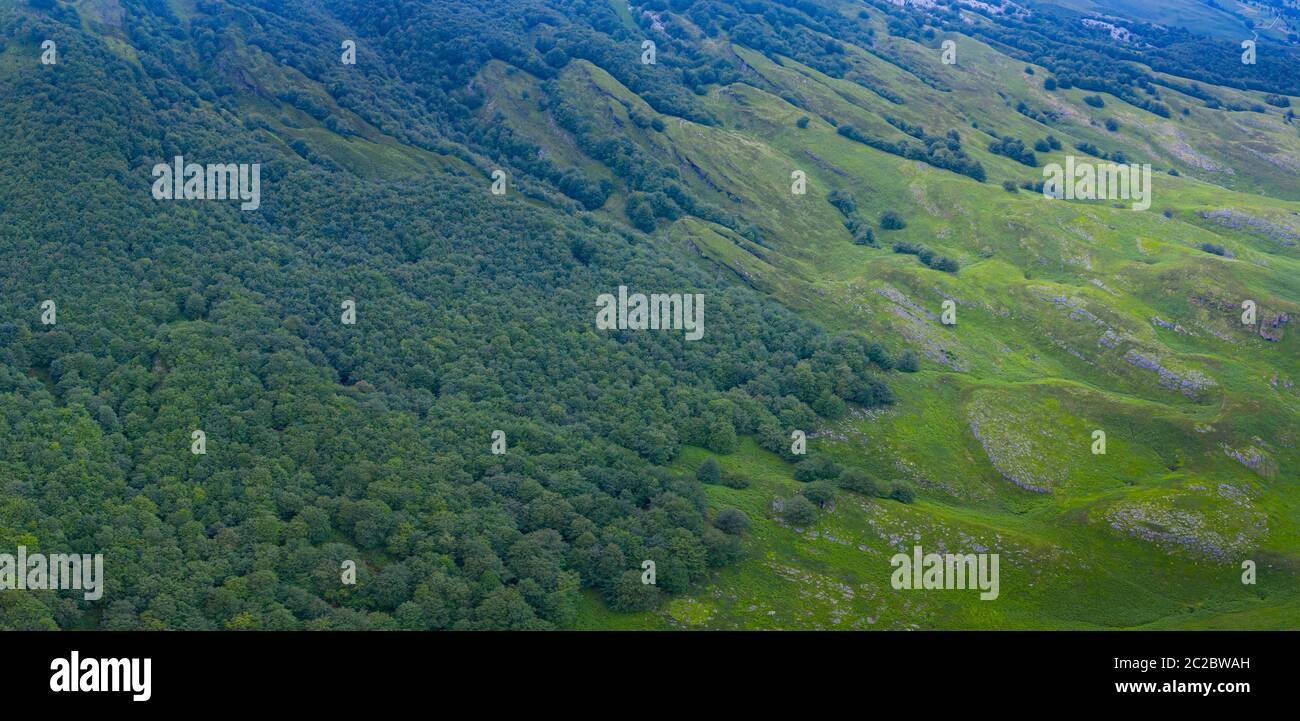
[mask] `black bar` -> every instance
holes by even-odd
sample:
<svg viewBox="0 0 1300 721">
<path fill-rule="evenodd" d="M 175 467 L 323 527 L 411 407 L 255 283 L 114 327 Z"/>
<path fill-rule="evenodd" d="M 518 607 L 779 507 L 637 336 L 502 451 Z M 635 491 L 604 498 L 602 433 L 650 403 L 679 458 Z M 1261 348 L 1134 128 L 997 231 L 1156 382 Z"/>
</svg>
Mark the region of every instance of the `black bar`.
<svg viewBox="0 0 1300 721">
<path fill-rule="evenodd" d="M 1056 711 L 1085 706 L 1177 708 L 1227 702 L 1245 709 L 1258 702 L 1292 704 L 1295 686 L 1295 634 L 1268 632 L 1101 632 L 659 633 L 588 632 L 528 633 L 19 632 L 0 634 L 0 666 L 7 700 L 28 702 L 51 711 L 73 706 L 236 713 L 263 706 L 306 710 L 377 709 L 404 702 L 419 707 L 435 697 L 446 714 L 455 700 L 479 699 L 495 712 L 507 707 L 536 712 L 539 699 L 625 697 L 629 704 L 671 709 L 669 698 L 708 692 L 713 701 L 757 706 L 801 699 L 819 705 L 831 697 L 858 698 L 863 710 L 878 699 L 909 699 L 909 708 L 997 709 L 1004 703 L 1043 702 Z M 51 691 L 51 662 L 75 652 L 81 658 L 150 658 L 150 699 L 133 702 L 131 693 Z M 1248 690 L 1117 692 L 1116 683 L 1249 683 Z M 1220 664 L 1220 659 L 1243 659 L 1247 665 Z M 1161 659 L 1172 659 L 1178 668 L 1161 667 Z M 1142 671 L 1142 660 L 1155 665 Z"/>
</svg>

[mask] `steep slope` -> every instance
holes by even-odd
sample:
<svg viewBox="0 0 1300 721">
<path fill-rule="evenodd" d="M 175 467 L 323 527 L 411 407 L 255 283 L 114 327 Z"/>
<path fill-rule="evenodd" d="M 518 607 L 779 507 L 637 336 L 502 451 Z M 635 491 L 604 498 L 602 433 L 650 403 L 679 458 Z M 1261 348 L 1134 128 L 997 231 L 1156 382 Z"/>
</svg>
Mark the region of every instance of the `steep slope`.
<svg viewBox="0 0 1300 721">
<path fill-rule="evenodd" d="M 123 25 L 86 31 L 76 9 L 11 13 L 4 21 L 2 235 L 5 263 L 0 328 L 0 544 L 34 551 L 104 553 L 107 586 L 102 603 L 71 593 L 0 592 L 0 624 L 8 628 L 290 629 L 299 628 L 555 628 L 572 624 L 583 588 L 601 593 L 614 608 L 642 609 L 701 580 L 741 552 L 741 536 L 715 529 L 700 486 L 661 469 L 687 443 L 728 451 L 737 437 L 817 422 L 814 410 L 780 391 L 798 366 L 858 402 L 865 391 L 887 392 L 854 338 L 837 339 L 754 292 L 718 281 L 650 238 L 583 213 L 550 189 L 495 195 L 475 153 L 440 137 L 442 125 L 411 123 L 398 136 L 329 100 L 322 85 L 270 61 L 252 42 L 286 28 L 272 16 L 213 6 L 182 18 L 128 3 Z M 705 333 L 604 331 L 594 324 L 598 298 L 622 285 L 643 291 L 699 294 L 707 311 Z M 242 211 L 238 200 L 159 200 L 153 168 L 179 155 L 191 162 L 259 163 L 260 207 Z M 658 563 L 658 587 L 639 583 L 642 559 Z M 57 43 L 57 63 L 38 62 L 45 37 Z"/>
<path fill-rule="evenodd" d="M 1132 35 L 1010 3 L 719 2 L 297 3 L 139 3 L 104 0 L 10 15 L 0 67 L 5 90 L 5 255 L 31 261 L 4 274 L 5 509 L 0 528 L 8 543 L 117 548 L 119 601 L 106 612 L 64 599 L 5 599 L 18 626 L 195 627 L 1085 628 L 1294 627 L 1300 620 L 1300 388 L 1295 320 L 1300 312 L 1300 125 L 1294 121 L 1296 48 L 1283 37 L 1232 87 L 1211 61 L 1201 74 L 1180 58 L 1207 40 L 1128 21 Z M 177 155 L 263 162 L 266 194 L 259 212 L 149 200 L 149 167 Z M 676 333 L 601 333 L 592 326 L 596 297 L 619 287 L 706 294 L 707 332 L 697 344 Z M 1000 554 L 1001 594 L 989 602 L 970 592 L 905 593 L 891 587 L 890 555 L 913 548 Z M 1087 202 L 1043 197 L 1044 167 L 1067 160 L 1150 164 L 1150 208 L 1135 212 L 1132 198 Z M 195 461 L 186 448 L 195 427 L 238 448 Z M 356 298 L 366 321 L 351 329 L 336 322 L 340 299 Z M 639 582 L 642 559 L 656 559 L 663 600 Z M 337 585 L 339 561 L 363 559 L 357 587 Z M 59 325 L 41 326 L 38 304 L 59 297 Z M 59 41 L 59 65 L 38 65 L 44 38 Z M 791 454 L 790 431 L 808 432 L 808 457 Z M 505 458 L 488 451 L 494 429 L 512 439 Z M 696 480 L 706 458 L 720 463 L 717 483 Z M 357 64 L 340 63 L 341 40 L 357 42 Z M 721 520 L 731 508 L 747 514 L 748 532 Z M 1242 562 L 1258 564 L 1258 584 L 1242 584 Z M 509 180 L 504 197 L 488 191 L 497 169 Z"/>
<path fill-rule="evenodd" d="M 956 35 L 957 64 L 944 66 L 937 35 L 926 46 L 896 36 L 887 42 L 891 57 L 908 58 L 906 68 L 848 46 L 841 59 L 865 83 L 836 79 L 783 55 L 713 44 L 741 68 L 737 82 L 718 84 L 698 101 L 708 123 L 661 113 L 601 68 L 581 59 L 529 91 L 537 107 L 581 108 L 590 138 L 618 136 L 661 159 L 699 196 L 761 228 L 758 241 L 690 216 L 675 221 L 667 232 L 689 251 L 833 327 L 878 338 L 902 338 L 928 361 L 913 380 L 900 380 L 898 406 L 884 413 L 854 416 L 821 429 L 814 447 L 886 484 L 910 480 L 943 506 L 918 506 L 932 516 L 895 519 L 894 533 L 856 518 L 843 493 L 833 513 L 808 534 L 786 531 L 741 580 L 723 580 L 699 603 L 717 609 L 680 613 L 703 626 L 1199 625 L 1258 596 L 1238 579 L 1242 560 L 1269 557 L 1274 593 L 1289 599 L 1275 617 L 1275 600 L 1260 605 L 1259 619 L 1294 618 L 1296 342 L 1284 329 L 1297 312 L 1294 164 L 1300 137 L 1284 110 L 1250 113 L 1211 108 L 1180 92 L 1162 92 L 1169 118 L 1116 97 L 1074 89 L 1045 90 L 1049 71 Z M 1000 548 L 1006 576 L 1024 595 L 990 610 L 953 598 L 946 613 L 918 613 L 905 596 L 893 600 L 884 559 L 911 537 L 927 546 Z M 1039 192 L 1006 192 L 1001 183 L 1041 182 L 1043 165 L 1088 158 L 1079 146 L 1155 166 L 1151 211 L 1046 200 Z M 957 131 L 961 149 L 986 169 L 988 183 L 872 147 Z M 788 497 L 798 486 L 771 467 L 771 486 L 715 494 L 764 516 L 772 496 Z M 1059 140 L 1030 165 L 988 151 L 1002 137 Z M 962 269 L 954 275 L 925 268 L 914 256 L 889 252 L 891 244 L 923 245 L 953 258 Z M 850 196 L 854 216 L 873 226 L 877 247 L 854 244 L 838 194 Z M 988 529 L 1018 529 L 1032 543 L 1020 550 L 1008 539 L 989 541 L 977 534 Z M 875 224 L 886 209 L 906 218 L 907 228 L 888 232 Z M 1252 299 L 1268 320 L 1243 326 L 1240 303 Z M 954 300 L 960 321 L 952 328 L 939 322 L 942 300 Z M 1260 105 L 1260 95 L 1214 87 L 1213 94 Z M 664 28 L 679 23 L 693 34 L 693 17 L 657 13 Z M 495 109 L 528 102 L 507 90 L 492 95 Z M 806 196 L 790 192 L 790 172 L 806 172 Z M 1089 611 L 1080 614 L 1078 576 L 1088 578 Z M 1107 432 L 1105 456 L 1090 453 L 1094 430 Z M 887 16 L 863 10 L 880 38 Z M 848 124 L 873 141 L 871 146 L 838 130 Z M 902 509 L 869 503 L 870 512 L 889 517 Z M 824 559 L 816 545 L 848 543 Z M 814 548 L 789 547 L 802 534 Z"/>
</svg>

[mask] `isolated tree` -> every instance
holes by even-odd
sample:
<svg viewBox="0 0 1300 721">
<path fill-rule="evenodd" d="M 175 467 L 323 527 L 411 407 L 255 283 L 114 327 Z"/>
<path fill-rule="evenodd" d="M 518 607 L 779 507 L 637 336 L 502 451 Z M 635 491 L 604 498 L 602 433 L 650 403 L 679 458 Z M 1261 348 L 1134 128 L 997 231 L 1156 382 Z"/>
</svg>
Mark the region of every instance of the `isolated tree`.
<svg viewBox="0 0 1300 721">
<path fill-rule="evenodd" d="M 866 496 L 879 496 L 879 489 L 874 480 L 864 472 L 856 469 L 848 469 L 841 474 L 838 481 L 841 488 Z"/>
<path fill-rule="evenodd" d="M 696 478 L 701 482 L 707 484 L 716 484 L 720 483 L 722 475 L 721 469 L 717 461 L 714 458 L 710 457 L 704 460 L 697 469 Z"/>
<path fill-rule="evenodd" d="M 818 514 L 818 506 L 801 495 L 797 495 L 785 502 L 783 517 L 787 522 L 797 526 L 806 526 L 816 521 Z"/>
<path fill-rule="evenodd" d="M 891 491 L 890 498 L 906 504 L 914 502 L 915 498 L 915 494 L 911 487 L 903 484 L 896 484 Z"/>
<path fill-rule="evenodd" d="M 835 486 L 825 480 L 820 480 L 808 484 L 802 490 L 803 496 L 820 507 L 824 508 L 834 500 L 835 494 Z"/>
<path fill-rule="evenodd" d="M 747 532 L 751 526 L 751 522 L 747 514 L 740 510 L 735 508 L 727 508 L 719 512 L 714 521 L 714 526 L 728 534 L 737 535 L 743 534 Z"/>
</svg>

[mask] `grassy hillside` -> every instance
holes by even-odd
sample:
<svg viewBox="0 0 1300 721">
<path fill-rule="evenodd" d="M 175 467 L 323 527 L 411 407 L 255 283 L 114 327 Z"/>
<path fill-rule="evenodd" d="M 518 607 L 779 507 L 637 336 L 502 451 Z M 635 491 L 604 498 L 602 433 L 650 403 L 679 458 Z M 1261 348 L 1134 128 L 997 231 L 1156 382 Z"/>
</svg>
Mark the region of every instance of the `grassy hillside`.
<svg viewBox="0 0 1300 721">
<path fill-rule="evenodd" d="M 897 380 L 898 409 L 844 420 L 822 430 L 814 449 L 880 478 L 917 483 L 928 502 L 909 508 L 845 494 L 813 529 L 785 529 L 771 519 L 770 497 L 794 491 L 776 463 L 737 457 L 736 468 L 772 482 L 718 494 L 769 521 L 755 533 L 755 557 L 702 591 L 695 600 L 712 609 L 706 627 L 864 627 L 864 618 L 888 627 L 1171 627 L 1235 624 L 1294 625 L 1269 610 L 1279 604 L 1294 610 L 1297 530 L 1294 486 L 1297 352 L 1294 332 L 1272 340 L 1238 321 L 1240 300 L 1253 299 L 1273 318 L 1295 318 L 1298 302 L 1294 162 L 1300 155 L 1300 135 L 1276 113 L 1255 119 L 1201 108 L 1168 120 L 1107 95 L 1103 111 L 1082 102 L 1086 91 L 1043 91 L 1045 69 L 1026 66 L 970 39 L 958 38 L 958 65 L 944 67 L 933 49 L 895 39 L 896 51 L 921 59 L 949 91 L 939 92 L 864 51 L 852 61 L 902 95 L 901 105 L 785 58 L 731 45 L 750 77 L 712 90 L 702 102 L 721 124 L 705 126 L 666 116 L 664 131 L 628 129 L 627 112 L 655 112 L 597 67 L 573 63 L 552 87 L 592 113 L 604 132 L 625 134 L 657 157 L 671 158 L 692 188 L 768 230 L 761 246 L 689 217 L 668 229 L 683 248 L 829 326 L 881 338 L 900 338 L 925 357 L 922 373 Z M 1051 133 L 1065 148 L 1040 155 L 1039 164 L 1063 161 L 1077 143 L 1090 143 L 1155 166 L 1154 203 L 1149 213 L 1098 203 L 1053 202 L 1032 191 L 1006 192 L 999 181 L 1033 180 L 1038 170 L 988 152 L 989 132 L 1031 140 Z M 1001 550 L 1015 597 L 987 605 L 957 595 L 935 610 L 900 606 L 908 598 L 890 593 L 886 549 L 907 550 L 918 533 L 923 546 L 972 547 L 982 530 L 1009 534 L 980 544 Z M 837 133 L 828 119 L 894 140 L 902 136 L 884 117 L 922 124 L 934 135 L 956 129 L 969 153 L 989 170 L 984 183 L 861 145 Z M 866 219 L 891 209 L 907 219 L 903 231 L 875 230 L 881 248 L 853 245 L 840 212 L 824 199 L 834 189 L 850 194 Z M 958 274 L 939 273 L 889 249 L 897 241 L 924 244 L 961 262 Z M 1270 560 L 1272 587 L 1241 585 L 1239 563 L 1254 554 Z M 1061 119 L 1047 126 L 1014 110 L 1021 103 L 1053 111 Z M 789 192 L 789 172 L 798 169 L 810 177 L 807 196 Z M 1107 454 L 1095 457 L 1089 450 L 1092 430 L 1107 432 Z M 941 301 L 957 302 L 958 325 L 940 325 Z M 864 512 L 897 523 L 897 533 L 863 521 Z M 1247 162 L 1251 142 L 1267 143 L 1270 155 Z M 1228 247 L 1232 258 L 1208 254 L 1201 244 Z M 685 623 L 669 610 L 663 623 Z"/>
</svg>

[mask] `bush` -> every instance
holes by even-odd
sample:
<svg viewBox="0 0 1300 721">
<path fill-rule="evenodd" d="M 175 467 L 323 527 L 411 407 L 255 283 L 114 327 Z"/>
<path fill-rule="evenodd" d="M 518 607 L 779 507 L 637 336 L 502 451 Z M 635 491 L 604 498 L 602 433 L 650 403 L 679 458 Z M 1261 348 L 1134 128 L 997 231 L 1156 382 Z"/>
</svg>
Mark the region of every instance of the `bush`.
<svg viewBox="0 0 1300 721">
<path fill-rule="evenodd" d="M 808 116 L 801 116 L 796 122 L 796 126 L 801 129 L 807 128 L 809 124 L 810 120 Z"/>
<path fill-rule="evenodd" d="M 724 472 L 719 483 L 725 487 L 736 489 L 742 489 L 747 488 L 751 485 L 749 479 L 742 475 L 729 472 Z"/>
<path fill-rule="evenodd" d="M 887 350 L 879 343 L 875 341 L 868 341 L 866 347 L 866 354 L 869 360 L 884 370 L 888 370 L 893 367 L 894 363 Z"/>
<path fill-rule="evenodd" d="M 910 504 L 914 502 L 915 498 L 915 494 L 911 487 L 903 484 L 895 484 L 890 494 L 890 498 L 905 504 Z"/>
<path fill-rule="evenodd" d="M 919 363 L 917 355 L 914 351 L 907 349 L 900 354 L 896 362 L 896 368 L 900 371 L 910 373 L 919 371 Z"/>
<path fill-rule="evenodd" d="M 1043 84 L 1045 89 L 1049 91 L 1055 91 L 1057 88 L 1057 81 L 1053 78 L 1049 78 L 1051 77 L 1045 79 Z"/>
<path fill-rule="evenodd" d="M 708 565 L 712 567 L 722 567 L 734 562 L 744 556 L 743 544 L 740 537 L 727 534 L 715 528 L 708 528 L 703 532 L 701 540 L 706 553 Z"/>
<path fill-rule="evenodd" d="M 1087 142 L 1080 142 L 1075 145 L 1076 149 L 1087 154 L 1104 159 L 1107 157 L 1105 153 L 1096 146 Z"/>
<path fill-rule="evenodd" d="M 906 227 L 906 223 L 901 216 L 893 211 L 887 211 L 882 214 L 880 222 L 881 228 L 887 230 L 899 230 Z"/>
<path fill-rule="evenodd" d="M 628 570 L 623 573 L 612 586 L 608 594 L 607 599 L 612 609 L 619 612 L 632 612 L 650 610 L 658 606 L 659 592 L 655 585 L 642 584 L 640 571 Z"/>
<path fill-rule="evenodd" d="M 938 254 L 931 249 L 925 246 L 900 241 L 893 244 L 893 249 L 895 253 L 916 255 L 921 262 L 928 267 L 945 272 L 954 273 L 959 270 L 959 263 L 955 260 Z"/>
<path fill-rule="evenodd" d="M 785 505 L 783 516 L 788 523 L 798 526 L 807 526 L 817 521 L 818 511 L 817 506 L 802 495 L 797 495 L 787 501 Z"/>
<path fill-rule="evenodd" d="M 1004 137 L 989 144 L 988 148 L 990 152 L 1008 157 L 1030 167 L 1037 167 L 1037 160 L 1032 151 L 1019 139 L 1009 136 Z"/>
<path fill-rule="evenodd" d="M 740 535 L 748 532 L 751 526 L 751 521 L 747 514 L 737 508 L 727 508 L 719 512 L 714 521 L 714 526 L 726 533 L 733 535 Z"/>
<path fill-rule="evenodd" d="M 1105 107 L 1105 101 L 1098 95 L 1093 95 L 1091 96 L 1085 96 L 1083 99 L 1086 104 L 1092 107 L 1097 108 Z"/>
<path fill-rule="evenodd" d="M 856 213 L 857 208 L 856 203 L 850 194 L 835 188 L 826 196 L 826 200 L 840 211 L 841 214 L 850 218 Z"/>
<path fill-rule="evenodd" d="M 545 55 L 544 59 L 547 64 L 554 68 L 559 68 L 567 64 L 569 57 L 565 51 L 559 48 L 554 48 Z"/>
<path fill-rule="evenodd" d="M 656 229 L 657 224 L 653 207 L 642 193 L 633 193 L 627 201 L 625 212 L 634 227 L 643 232 L 650 233 Z"/>
<path fill-rule="evenodd" d="M 842 472 L 842 468 L 836 463 L 828 459 L 820 457 L 804 459 L 796 464 L 793 471 L 794 478 L 804 483 L 826 479 L 835 478 Z"/>
<path fill-rule="evenodd" d="M 928 261 L 924 261 L 929 268 L 949 273 L 957 273 L 960 267 L 958 262 L 954 259 L 944 256 L 935 256 Z"/>
<path fill-rule="evenodd" d="M 1105 119 L 1105 126 L 1107 130 L 1111 132 L 1117 132 L 1120 126 L 1117 120 L 1112 118 Z"/>
<path fill-rule="evenodd" d="M 1014 181 L 1006 180 L 1001 184 L 1004 190 L 1010 193 L 1017 193 L 1018 189 Z"/>
<path fill-rule="evenodd" d="M 846 490 L 866 496 L 879 496 L 879 488 L 873 479 L 863 472 L 855 469 L 843 471 L 838 480 L 839 486 Z"/>
<path fill-rule="evenodd" d="M 701 482 L 707 484 L 719 484 L 722 479 L 721 467 L 713 457 L 705 459 L 697 469 L 696 478 Z"/>
<path fill-rule="evenodd" d="M 802 495 L 823 509 L 834 500 L 835 494 L 835 487 L 828 481 L 824 480 L 820 480 L 809 484 L 802 489 Z"/>
</svg>

